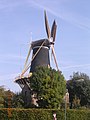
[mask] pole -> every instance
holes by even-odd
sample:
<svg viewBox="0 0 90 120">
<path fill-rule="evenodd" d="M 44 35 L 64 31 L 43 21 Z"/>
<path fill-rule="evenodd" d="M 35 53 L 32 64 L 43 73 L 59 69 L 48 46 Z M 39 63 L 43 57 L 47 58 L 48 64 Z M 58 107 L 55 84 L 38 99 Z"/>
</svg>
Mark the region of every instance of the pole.
<svg viewBox="0 0 90 120">
<path fill-rule="evenodd" d="M 66 120 L 66 97 L 65 99 L 65 120 Z"/>
</svg>

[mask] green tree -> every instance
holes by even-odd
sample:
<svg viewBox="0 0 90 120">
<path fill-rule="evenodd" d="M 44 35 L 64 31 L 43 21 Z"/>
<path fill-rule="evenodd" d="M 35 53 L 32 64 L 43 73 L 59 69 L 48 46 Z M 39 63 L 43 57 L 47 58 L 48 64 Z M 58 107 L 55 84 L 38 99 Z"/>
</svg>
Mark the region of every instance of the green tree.
<svg viewBox="0 0 90 120">
<path fill-rule="evenodd" d="M 0 107 L 5 108 L 9 108 L 7 107 L 12 108 L 12 107 L 16 108 L 20 108 L 24 107 L 23 96 L 22 98 L 22 93 L 16 93 L 16 94 L 9 90 L 7 90 L 3 87 L 5 86 L 0 86 Z"/>
<path fill-rule="evenodd" d="M 78 98 L 80 101 L 80 105 L 83 106 L 88 106 L 89 108 L 90 104 L 90 79 L 88 75 L 84 73 L 81 73 L 77 72 L 72 74 L 74 75 L 71 77 L 71 80 L 67 81 L 67 88 L 69 92 L 70 96 L 70 100 L 71 106 L 72 108 L 73 100 L 75 99 L 75 95 L 77 99 Z"/>
<path fill-rule="evenodd" d="M 12 101 L 14 94 L 12 91 L 8 90 L 6 91 L 5 92 L 4 103 L 4 107 L 7 108 L 12 108 L 13 101 Z"/>
<path fill-rule="evenodd" d="M 4 88 L 4 86 L 0 86 L 0 107 L 3 107 L 4 108 L 4 107 L 7 108 L 9 106 L 11 107 L 12 104 L 11 103 L 12 103 L 12 95 L 13 95 L 13 92 L 10 91 L 10 90 L 7 90 Z M 10 104 L 10 105 L 9 105 Z"/>
<path fill-rule="evenodd" d="M 0 107 L 4 107 L 4 100 L 5 94 L 5 90 L 3 86 L 0 86 Z"/>
<path fill-rule="evenodd" d="M 23 99 L 22 92 L 18 93 L 16 93 L 13 95 L 12 102 L 12 107 L 15 108 L 24 108 L 24 103 Z"/>
<path fill-rule="evenodd" d="M 59 72 L 51 68 L 50 69 L 45 67 L 40 67 L 38 68 L 37 68 L 36 72 L 33 73 L 31 79 L 30 77 L 30 82 L 31 88 L 33 91 L 37 93 L 38 103 L 40 107 L 45 108 L 58 108 L 60 104 L 62 101 L 63 97 L 65 93 L 66 86 L 66 82 L 63 75 L 62 76 L 61 72 Z"/>
</svg>

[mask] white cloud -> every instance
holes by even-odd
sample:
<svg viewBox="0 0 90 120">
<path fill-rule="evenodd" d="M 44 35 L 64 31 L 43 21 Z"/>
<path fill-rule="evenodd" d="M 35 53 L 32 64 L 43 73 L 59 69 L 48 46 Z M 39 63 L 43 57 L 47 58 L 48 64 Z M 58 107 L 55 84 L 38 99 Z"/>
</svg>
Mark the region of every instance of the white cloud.
<svg viewBox="0 0 90 120">
<path fill-rule="evenodd" d="M 87 29 L 85 30 L 90 30 L 90 21 L 89 17 L 88 20 L 85 16 L 81 16 L 79 12 L 78 13 L 72 10 L 69 11 L 67 6 L 67 8 L 65 8 L 64 4 L 70 1 L 65 0 L 63 0 L 57 1 L 59 0 L 54 1 L 50 0 L 48 1 L 42 0 L 44 1 L 36 0 L 25 0 L 21 1 L 23 0 L 17 0 L 19 1 L 15 0 L 11 1 L 13 0 L 1 0 L 0 3 L 0 9 L 4 9 L 17 7 L 18 6 L 26 4 L 24 5 L 31 5 L 29 6 L 37 8 L 42 9 L 44 9 L 42 10 L 47 9 L 45 10 L 65 21 L 67 21 L 72 24 L 79 27 L 80 28 Z"/>
<path fill-rule="evenodd" d="M 30 1 L 32 0 L 28 0 L 29 4 L 32 5 L 33 5 L 33 7 L 39 8 L 44 10 L 44 9 L 57 17 L 59 17 L 59 18 L 69 22 L 70 23 L 78 27 L 83 29 L 90 30 L 90 20 L 85 17 L 86 16 L 82 16 L 78 13 L 73 12 L 75 11 L 69 11 L 68 9 L 64 9 L 64 5 L 63 6 L 62 8 L 62 2 L 63 4 L 66 2 L 64 1 L 60 0 L 62 1 L 57 1 L 56 2 L 58 6 L 55 6 L 55 2 L 55 1 L 53 2 L 54 1 L 49 1 L 45 2 L 47 1 L 42 1 L 40 2 L 36 0 Z"/>
<path fill-rule="evenodd" d="M 2 60 L 7 59 L 21 59 L 25 60 L 27 58 L 25 57 L 20 55 L 10 54 L 1 54 L 0 57 L 0 59 L 4 59 Z"/>
<path fill-rule="evenodd" d="M 66 70 L 74 68 L 82 68 L 82 67 L 86 68 L 90 67 L 90 64 L 84 64 L 80 65 L 74 65 L 63 67 L 61 68 L 64 70 Z"/>
</svg>

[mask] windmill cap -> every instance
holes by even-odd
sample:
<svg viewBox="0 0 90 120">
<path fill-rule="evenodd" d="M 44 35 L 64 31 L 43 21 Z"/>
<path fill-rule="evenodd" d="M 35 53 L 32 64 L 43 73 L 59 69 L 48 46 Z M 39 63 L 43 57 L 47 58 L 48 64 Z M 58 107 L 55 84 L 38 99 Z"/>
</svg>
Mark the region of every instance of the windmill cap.
<svg viewBox="0 0 90 120">
<path fill-rule="evenodd" d="M 41 39 L 39 40 L 33 41 L 31 45 L 32 49 L 37 46 L 41 46 L 43 44 L 43 46 L 45 46 L 49 48 L 50 46 L 49 47 L 50 44 L 48 40 L 49 39 Z M 42 43 L 44 42 L 44 44 Z"/>
</svg>

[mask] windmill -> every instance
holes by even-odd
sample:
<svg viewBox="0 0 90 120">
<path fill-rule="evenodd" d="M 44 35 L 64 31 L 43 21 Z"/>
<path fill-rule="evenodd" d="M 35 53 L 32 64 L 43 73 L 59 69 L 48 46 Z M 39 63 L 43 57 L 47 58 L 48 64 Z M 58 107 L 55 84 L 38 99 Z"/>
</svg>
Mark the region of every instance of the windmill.
<svg viewBox="0 0 90 120">
<path fill-rule="evenodd" d="M 54 46 L 55 41 L 56 33 L 57 26 L 55 20 L 53 22 L 51 30 L 50 29 L 48 22 L 47 15 L 46 16 L 46 11 L 44 11 L 45 22 L 45 26 L 47 35 L 47 39 L 42 39 L 31 42 L 28 53 L 24 66 L 24 70 L 23 68 L 21 75 L 20 76 L 16 78 L 15 82 L 19 84 L 22 89 L 22 91 L 24 87 L 26 91 L 25 85 L 26 87 L 27 85 L 30 90 L 30 82 L 29 82 L 31 74 L 33 74 L 33 73 L 36 69 L 37 66 L 45 66 L 50 67 L 50 58 L 49 51 L 50 49 L 53 56 L 57 70 L 59 70 L 58 67 L 57 60 L 56 62 L 56 57 L 55 53 Z M 32 51 L 32 57 L 30 62 L 29 60 L 30 54 Z M 24 74 L 26 73 L 29 68 L 29 74 L 27 75 Z"/>
</svg>

